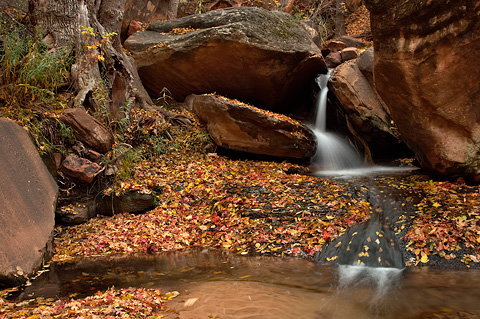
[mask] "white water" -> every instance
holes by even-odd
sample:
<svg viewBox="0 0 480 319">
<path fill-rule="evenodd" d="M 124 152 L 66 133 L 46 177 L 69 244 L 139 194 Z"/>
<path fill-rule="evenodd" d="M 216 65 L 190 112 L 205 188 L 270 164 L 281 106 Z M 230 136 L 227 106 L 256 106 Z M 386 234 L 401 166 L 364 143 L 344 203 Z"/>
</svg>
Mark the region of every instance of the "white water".
<svg viewBox="0 0 480 319">
<path fill-rule="evenodd" d="M 319 167 L 313 174 L 317 176 L 327 176 L 344 177 L 372 175 L 390 173 L 400 173 L 414 170 L 419 168 L 413 167 L 396 167 L 374 166 L 365 166 L 361 158 L 347 140 L 333 132 L 328 132 L 326 128 L 327 116 L 327 107 L 328 81 L 333 71 L 332 69 L 326 74 L 320 74 L 316 79 L 317 84 L 320 88 L 320 92 L 317 101 L 317 110 L 315 123 L 312 129 L 317 141 L 317 151 L 311 161 L 314 167 Z"/>
<path fill-rule="evenodd" d="M 327 84 L 333 70 L 329 70 L 328 74 L 321 74 L 317 77 L 316 81 L 321 90 L 317 102 L 317 111 L 315 124 L 313 129 L 317 142 L 317 151 L 315 155 L 312 159 L 312 163 L 319 166 L 321 170 L 336 171 L 338 170 L 349 169 L 362 166 L 361 159 L 351 145 L 337 134 L 331 132 L 327 132 L 326 127 L 326 117 L 328 86 Z"/>
<path fill-rule="evenodd" d="M 374 303 L 388 294 L 394 286 L 400 283 L 401 276 L 403 269 L 386 267 L 370 267 L 363 265 L 339 265 L 338 274 L 339 274 L 338 285 L 338 289 L 344 290 L 345 289 L 350 289 L 353 287 L 358 287 L 365 286 L 373 288 L 372 303 Z"/>
</svg>

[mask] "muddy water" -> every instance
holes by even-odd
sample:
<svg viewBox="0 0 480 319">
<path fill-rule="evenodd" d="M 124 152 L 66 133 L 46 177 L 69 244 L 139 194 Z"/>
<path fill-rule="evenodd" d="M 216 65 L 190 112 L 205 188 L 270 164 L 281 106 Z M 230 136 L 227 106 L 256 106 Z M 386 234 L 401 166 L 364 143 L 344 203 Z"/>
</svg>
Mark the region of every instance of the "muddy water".
<svg viewBox="0 0 480 319">
<path fill-rule="evenodd" d="M 86 296 L 113 286 L 117 288 L 128 287 L 159 288 L 163 291 L 178 291 L 180 295 L 169 302 L 169 306 L 177 310 L 171 318 L 336 318 L 480 318 L 480 271 L 459 271 L 418 269 L 393 270 L 389 268 L 386 273 L 379 268 L 362 268 L 338 266 L 322 266 L 303 259 L 234 256 L 213 251 L 196 252 L 170 253 L 166 255 L 125 257 L 85 260 L 81 262 L 52 265 L 50 270 L 35 280 L 18 298 L 53 297 Z"/>
</svg>

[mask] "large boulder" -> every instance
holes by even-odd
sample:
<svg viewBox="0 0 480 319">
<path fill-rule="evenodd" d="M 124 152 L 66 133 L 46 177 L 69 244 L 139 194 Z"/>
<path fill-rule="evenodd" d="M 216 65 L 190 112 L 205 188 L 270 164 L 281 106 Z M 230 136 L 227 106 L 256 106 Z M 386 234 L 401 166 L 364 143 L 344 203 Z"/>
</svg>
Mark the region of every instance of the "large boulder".
<svg viewBox="0 0 480 319">
<path fill-rule="evenodd" d="M 389 1 L 365 0 L 367 7 L 371 11 L 372 30 L 374 37 L 375 56 L 374 79 L 377 91 L 391 111 L 392 117 L 397 124 L 399 131 L 406 142 L 415 153 L 422 167 L 447 175 L 460 175 L 475 178 L 479 178 L 480 168 L 480 66 L 477 62 L 480 50 L 480 0 L 459 0 L 455 1 L 443 0 L 430 1 L 422 0 L 393 0 Z"/>
<path fill-rule="evenodd" d="M 212 139 L 217 145 L 229 149 L 251 153 L 286 158 L 307 159 L 314 155 L 316 148 L 315 138 L 310 130 L 298 122 L 286 116 L 259 109 L 237 101 L 233 101 L 220 96 L 208 95 L 192 95 L 187 98 L 187 103 L 201 120 L 206 123 L 207 129 Z"/>
<path fill-rule="evenodd" d="M 302 101 L 309 100 L 311 84 L 319 73 L 326 73 L 326 66 L 319 48 L 313 42 L 309 33 L 290 15 L 252 7 L 233 7 L 168 21 L 152 23 L 145 31 L 135 33 L 125 41 L 125 46 L 131 53 L 137 63 L 139 74 L 146 89 L 154 97 L 158 97 L 167 87 L 175 100 L 182 101 L 190 94 L 216 93 L 250 103 L 259 107 L 280 112 L 280 108 L 291 109 Z"/>
<path fill-rule="evenodd" d="M 371 159 L 374 161 L 379 161 L 401 157 L 411 154 L 401 139 L 385 105 L 379 97 L 374 89 L 358 67 L 357 60 L 351 60 L 344 63 L 336 68 L 329 84 L 330 91 L 334 94 L 344 110 L 347 126 L 357 143 L 356 144 L 362 146 L 364 153 L 366 159 Z"/>
<path fill-rule="evenodd" d="M 58 189 L 54 180 L 41 159 L 27 131 L 12 121 L 4 118 L 0 118 L 0 177 L 0 287 L 4 286 L 20 284 L 26 281 L 26 278 L 42 266 L 42 262 L 48 259 L 52 248 L 55 212 Z"/>
</svg>

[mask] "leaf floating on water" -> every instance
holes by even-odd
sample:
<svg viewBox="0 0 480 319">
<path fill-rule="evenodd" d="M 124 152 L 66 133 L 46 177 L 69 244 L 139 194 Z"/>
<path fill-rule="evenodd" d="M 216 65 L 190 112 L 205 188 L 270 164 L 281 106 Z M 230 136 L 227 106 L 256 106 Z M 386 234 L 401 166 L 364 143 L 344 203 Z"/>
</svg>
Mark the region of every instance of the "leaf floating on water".
<svg viewBox="0 0 480 319">
<path fill-rule="evenodd" d="M 184 307 L 190 307 L 194 305 L 197 300 L 198 302 L 198 298 L 189 298 L 186 302 L 185 300 Z"/>
<path fill-rule="evenodd" d="M 380 244 L 380 240 L 377 238 L 375 242 L 379 245 Z"/>
<path fill-rule="evenodd" d="M 178 296 L 179 295 L 181 294 L 177 291 L 170 291 L 172 292 L 167 292 L 165 295 L 165 297 L 169 300 L 170 300 Z"/>
<path fill-rule="evenodd" d="M 422 263 L 427 263 L 429 261 L 428 256 L 424 253 L 422 251 L 422 256 L 420 260 Z"/>
</svg>

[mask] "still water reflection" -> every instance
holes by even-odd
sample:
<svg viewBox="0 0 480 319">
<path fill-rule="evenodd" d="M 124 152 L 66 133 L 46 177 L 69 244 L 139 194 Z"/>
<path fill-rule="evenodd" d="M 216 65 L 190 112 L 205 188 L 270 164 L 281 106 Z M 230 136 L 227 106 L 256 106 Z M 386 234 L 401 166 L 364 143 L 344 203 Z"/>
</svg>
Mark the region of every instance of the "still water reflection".
<svg viewBox="0 0 480 319">
<path fill-rule="evenodd" d="M 319 265 L 307 260 L 290 258 L 246 257 L 205 250 L 198 252 L 171 253 L 159 255 L 88 259 L 78 263 L 55 264 L 20 295 L 19 300 L 40 297 L 66 297 L 76 294 L 76 298 L 90 295 L 113 286 L 117 288 L 130 287 L 160 288 L 164 292 L 177 290 L 181 294 L 168 303 L 178 312 L 172 318 L 315 318 L 323 319 L 363 318 L 480 318 L 480 272 L 474 270 L 462 271 L 418 269 L 379 269 Z"/>
</svg>

